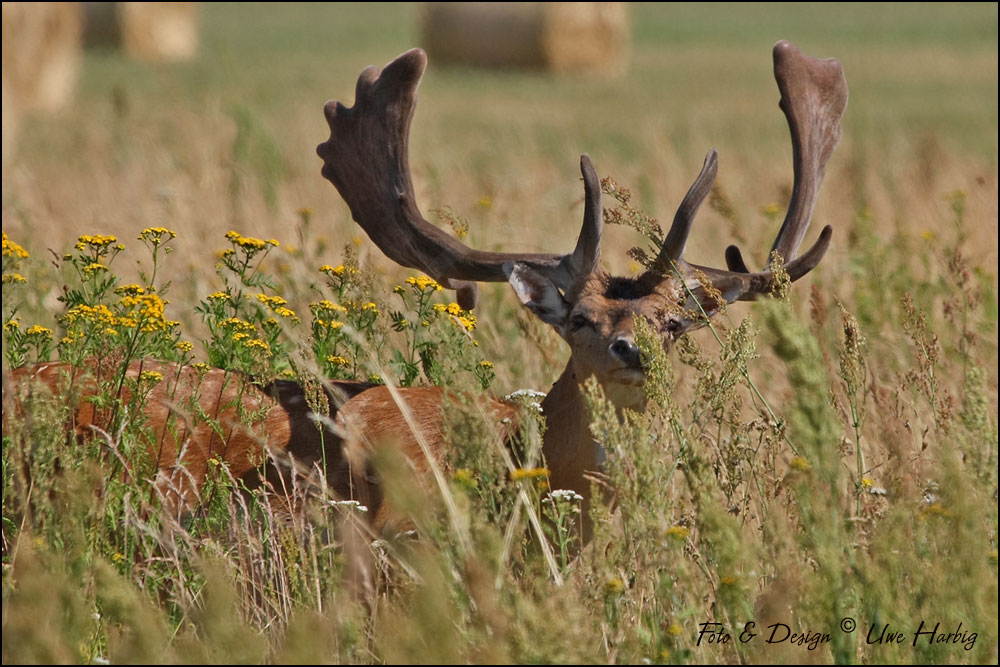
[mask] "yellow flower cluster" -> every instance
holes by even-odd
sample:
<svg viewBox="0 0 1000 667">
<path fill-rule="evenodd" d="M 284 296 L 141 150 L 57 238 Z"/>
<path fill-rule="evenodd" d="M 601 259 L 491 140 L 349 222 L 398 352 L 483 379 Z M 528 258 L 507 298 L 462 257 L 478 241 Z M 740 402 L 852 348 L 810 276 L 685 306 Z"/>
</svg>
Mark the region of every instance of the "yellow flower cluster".
<svg viewBox="0 0 1000 667">
<path fill-rule="evenodd" d="M 336 320 L 325 320 L 317 317 L 314 321 L 318 326 L 322 327 L 326 327 L 332 330 L 338 329 L 342 327 L 343 323 Z"/>
<path fill-rule="evenodd" d="M 266 341 L 259 339 L 253 339 L 245 342 L 245 347 L 252 350 L 257 350 L 262 352 L 266 354 L 270 354 L 271 350 L 270 346 Z"/>
<path fill-rule="evenodd" d="M 133 296 L 125 296 L 120 301 L 123 306 L 131 310 L 127 315 L 119 319 L 120 324 L 129 327 L 141 326 L 141 331 L 146 332 L 162 331 L 178 324 L 164 318 L 166 302 L 155 294 L 140 294 Z"/>
<path fill-rule="evenodd" d="M 266 294 L 260 293 L 256 295 L 257 300 L 271 307 L 279 307 L 287 304 L 287 300 L 280 296 L 276 295 L 272 296 Z"/>
<path fill-rule="evenodd" d="M 335 267 L 328 265 L 324 265 L 319 268 L 319 271 L 325 273 L 336 276 L 352 275 L 357 273 L 357 269 L 353 267 L 341 264 Z"/>
<path fill-rule="evenodd" d="M 256 299 L 267 306 L 277 315 L 282 318 L 291 320 L 295 322 L 300 320 L 294 311 L 287 307 L 287 301 L 283 298 L 277 295 L 271 296 L 264 294 L 257 294 Z"/>
<path fill-rule="evenodd" d="M 448 304 L 434 304 L 432 307 L 436 312 L 451 315 L 451 320 L 456 326 L 460 326 L 466 331 L 473 331 L 477 326 L 477 319 L 471 312 L 463 310 L 457 303 L 453 302 Z"/>
<path fill-rule="evenodd" d="M 8 274 L 3 274 L 2 279 L 2 284 L 8 284 L 17 283 L 22 284 L 27 282 L 26 278 L 20 274 L 16 273 L 10 273 Z"/>
<path fill-rule="evenodd" d="M 156 371 L 149 370 L 145 371 L 142 371 L 140 375 L 140 382 L 152 384 L 156 384 L 162 381 L 163 377 L 162 373 Z"/>
<path fill-rule="evenodd" d="M 347 309 L 345 307 L 327 300 L 323 300 L 318 302 L 314 302 L 309 305 L 314 309 L 312 310 L 323 310 L 331 312 L 336 312 L 347 313 Z"/>
<path fill-rule="evenodd" d="M 143 229 L 138 238 L 141 241 L 147 242 L 154 246 L 159 246 L 176 237 L 176 232 L 163 227 L 151 227 Z"/>
<path fill-rule="evenodd" d="M 346 308 L 348 311 L 361 312 L 368 312 L 378 316 L 379 311 L 376 303 L 372 301 L 361 303 L 363 302 L 347 301 L 346 304 Z"/>
<path fill-rule="evenodd" d="M 625 589 L 625 584 L 621 578 L 616 577 L 605 580 L 604 589 L 606 595 L 616 595 L 622 593 Z"/>
<path fill-rule="evenodd" d="M 235 317 L 231 317 L 224 320 L 219 323 L 219 328 L 231 330 L 234 333 L 255 333 L 256 331 L 254 325 Z"/>
<path fill-rule="evenodd" d="M 420 276 L 414 277 L 412 276 L 407 278 L 405 282 L 410 285 L 415 286 L 418 290 L 423 291 L 429 290 L 440 291 L 443 289 L 441 285 L 431 278 L 424 276 Z"/>
<path fill-rule="evenodd" d="M 208 300 L 218 301 L 230 300 L 230 296 L 227 292 L 217 291 L 207 296 Z"/>
<path fill-rule="evenodd" d="M 6 232 L 2 232 L 2 257 L 11 257 L 19 260 L 28 258 L 29 254 L 23 247 L 8 238 Z"/>
<path fill-rule="evenodd" d="M 235 317 L 231 317 L 219 323 L 220 329 L 229 331 L 232 340 L 240 343 L 247 349 L 270 355 L 271 351 L 270 345 L 265 341 L 253 336 L 256 332 L 256 327 L 252 324 Z"/>
<path fill-rule="evenodd" d="M 350 365 L 350 361 L 341 356 L 330 355 L 326 357 L 326 361 L 329 363 L 340 366 L 346 366 Z"/>
<path fill-rule="evenodd" d="M 434 304 L 431 308 L 440 313 L 447 313 L 454 316 L 464 315 L 465 311 L 455 302 L 448 304 Z"/>
<path fill-rule="evenodd" d="M 451 321 L 462 327 L 465 331 L 469 332 L 473 330 L 477 327 L 477 321 L 474 315 L 470 314 L 467 315 L 454 317 Z"/>
<path fill-rule="evenodd" d="M 72 325 L 82 321 L 105 326 L 112 327 L 118 325 L 118 319 L 108 306 L 101 304 L 94 306 L 90 306 L 85 304 L 81 304 L 70 308 L 63 317 L 63 321 L 68 325 Z"/>
<path fill-rule="evenodd" d="M 85 276 L 91 276 L 99 272 L 108 270 L 107 266 L 98 262 L 93 262 L 85 266 L 84 266 L 82 270 Z"/>
<path fill-rule="evenodd" d="M 232 243 L 246 250 L 258 251 L 263 250 L 269 245 L 275 247 L 279 247 L 279 242 L 274 239 L 264 240 L 251 237 L 245 237 L 235 231 L 228 231 L 225 236 Z"/>
<path fill-rule="evenodd" d="M 34 325 L 26 330 L 25 334 L 28 336 L 37 336 L 48 339 L 51 339 L 54 335 L 52 330 L 39 325 Z"/>
<path fill-rule="evenodd" d="M 349 311 L 345 307 L 325 299 L 320 301 L 311 303 L 310 306 L 314 316 L 314 321 L 318 326 L 327 327 L 332 330 L 342 327 L 343 323 L 334 319 L 339 313 L 345 314 Z"/>
<path fill-rule="evenodd" d="M 809 461 L 805 457 L 797 456 L 791 460 L 790 465 L 793 469 L 798 470 L 802 472 L 806 472 L 810 470 L 812 466 Z"/>
<path fill-rule="evenodd" d="M 509 475 L 512 482 L 526 479 L 547 478 L 550 473 L 549 469 L 544 467 L 540 467 L 538 468 L 518 468 L 511 470 Z"/>
<path fill-rule="evenodd" d="M 665 536 L 673 538 L 679 541 L 686 539 L 690 532 L 688 528 L 680 525 L 674 525 L 665 530 Z"/>
<path fill-rule="evenodd" d="M 136 284 L 130 284 L 117 287 L 114 291 L 117 294 L 124 296 L 136 296 L 145 294 L 146 290 L 143 286 Z"/>
<path fill-rule="evenodd" d="M 536 488 L 543 491 L 549 488 L 548 478 L 550 474 L 549 468 L 540 467 L 536 468 L 517 468 L 509 472 L 509 479 L 515 482 L 523 480 L 529 480 L 534 482 Z"/>
<path fill-rule="evenodd" d="M 461 483 L 472 483 L 476 480 L 474 474 L 470 469 L 464 468 L 460 468 L 454 471 L 453 478 L 454 480 Z"/>
<path fill-rule="evenodd" d="M 75 245 L 76 249 L 82 251 L 89 247 L 93 249 L 102 249 L 117 243 L 117 238 L 112 235 L 83 235 L 78 237 L 78 241 Z"/>
</svg>

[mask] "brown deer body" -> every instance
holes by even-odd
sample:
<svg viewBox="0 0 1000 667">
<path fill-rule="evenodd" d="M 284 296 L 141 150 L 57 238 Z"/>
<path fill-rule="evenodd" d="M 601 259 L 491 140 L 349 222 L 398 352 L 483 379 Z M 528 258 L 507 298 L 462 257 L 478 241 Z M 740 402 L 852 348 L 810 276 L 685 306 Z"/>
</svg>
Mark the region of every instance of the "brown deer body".
<svg viewBox="0 0 1000 667">
<path fill-rule="evenodd" d="M 179 364 L 145 360 L 129 364 L 119 388 L 108 379 L 118 377 L 117 368 L 104 370 L 90 366 L 78 367 L 63 363 L 42 363 L 15 369 L 4 380 L 3 431 L 8 434 L 8 420 L 30 418 L 30 403 L 35 400 L 59 400 L 66 405 L 69 430 L 78 439 L 104 432 L 112 445 L 118 434 L 111 432 L 118 409 L 127 412 L 133 404 L 133 385 L 144 372 L 157 372 L 162 379 L 141 398 L 141 415 L 119 415 L 131 420 L 142 430 L 149 468 L 132 473 L 153 478 L 169 510 L 177 513 L 192 509 L 197 503 L 212 460 L 226 463 L 232 476 L 252 489 L 266 478 L 273 486 L 282 487 L 277 476 L 293 469 L 308 474 L 318 463 L 326 463 L 325 476 L 335 487 L 350 488 L 348 468 L 337 435 L 319 431 L 301 386 L 281 380 L 260 387 L 238 374 L 218 369 L 203 370 Z M 360 382 L 336 381 L 324 393 L 328 414 L 334 415 L 345 401 L 374 385 Z M 95 397 L 113 395 L 115 408 L 98 409 Z"/>
<path fill-rule="evenodd" d="M 652 268 L 637 278 L 612 277 L 598 266 L 603 217 L 600 182 L 588 155 L 580 158 L 586 196 L 583 225 L 574 251 L 568 255 L 491 253 L 472 250 L 425 221 L 416 205 L 408 163 L 408 135 L 426 55 L 413 49 L 382 69 L 367 68 L 358 79 L 354 108 L 331 102 L 324 107 L 332 137 L 316 149 L 324 162 L 322 174 L 336 186 L 357 221 L 386 256 L 403 265 L 421 270 L 459 293 L 459 302 L 468 309 L 476 303 L 478 282 L 510 282 L 520 301 L 571 345 L 571 359 L 541 405 L 547 424 L 542 448 L 553 489 L 573 489 L 589 502 L 590 486 L 586 473 L 600 471 L 603 447 L 593 439 L 581 384 L 593 375 L 616 406 L 641 410 L 645 403 L 643 367 L 633 330 L 636 315 L 649 321 L 667 349 L 682 334 L 703 325 L 726 302 L 751 299 L 770 292 L 773 282 L 770 259 L 762 272 L 750 272 L 736 247 L 726 249 L 727 270 L 686 263 L 683 253 L 696 211 L 712 189 L 717 169 L 716 151 L 710 151 L 700 174 L 682 202 Z M 175 489 L 181 504 L 188 504 L 204 478 L 208 459 L 218 454 L 238 477 L 254 474 L 269 456 L 288 454 L 302 471 L 325 460 L 327 484 L 341 498 L 358 498 L 373 506 L 370 521 L 379 530 L 397 514 L 382 506 L 380 489 L 369 471 L 370 449 L 385 441 L 401 448 L 420 474 L 427 472 L 427 454 L 443 460 L 447 445 L 441 432 L 442 390 L 438 388 L 391 389 L 355 383 L 333 383 L 325 391 L 329 410 L 339 428 L 319 427 L 300 387 L 284 382 L 256 388 L 220 370 L 211 370 L 196 384 L 193 369 L 144 362 L 129 371 L 160 368 L 167 379 L 153 390 L 143 415 L 150 427 L 150 449 L 162 475 L 182 464 L 190 478 Z M 794 184 L 788 212 L 773 247 L 793 281 L 815 268 L 829 245 L 832 230 L 827 226 L 809 251 L 800 254 L 826 164 L 840 137 L 839 121 L 847 103 L 847 87 L 838 61 L 808 58 L 786 41 L 774 47 L 775 74 L 792 137 Z M 70 370 L 62 364 L 52 364 L 14 371 L 15 388 L 33 376 L 54 388 Z M 489 399 L 483 405 L 498 420 L 515 416 L 515 407 Z M 96 414 L 82 403 L 73 414 L 77 430 L 95 424 Z M 193 396 L 201 413 L 217 424 L 214 428 L 187 420 Z M 257 415 L 249 424 L 241 424 L 243 414 Z"/>
</svg>

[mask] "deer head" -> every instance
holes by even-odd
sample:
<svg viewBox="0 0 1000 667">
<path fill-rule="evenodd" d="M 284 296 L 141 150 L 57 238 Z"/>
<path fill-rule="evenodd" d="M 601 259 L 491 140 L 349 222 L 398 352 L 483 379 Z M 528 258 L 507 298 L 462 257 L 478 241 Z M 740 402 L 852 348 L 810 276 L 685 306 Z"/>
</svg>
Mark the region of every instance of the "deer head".
<svg viewBox="0 0 1000 667">
<path fill-rule="evenodd" d="M 354 219 L 389 258 L 404 266 L 422 270 L 447 287 L 458 290 L 462 307 L 471 308 L 477 299 L 476 281 L 509 281 L 521 302 L 569 343 L 573 355 L 568 370 L 580 381 L 594 374 L 620 405 L 640 402 L 645 374 L 633 330 L 634 315 L 641 314 L 655 326 L 666 348 L 685 332 L 701 326 L 725 304 L 769 293 L 774 282 L 770 258 L 762 271 L 751 271 L 734 245 L 726 249 L 726 270 L 690 264 L 682 258 L 696 212 L 713 187 L 718 165 L 716 151 L 709 151 L 699 175 L 681 203 L 657 257 L 648 271 L 636 278 L 610 276 L 598 266 L 603 216 L 600 182 L 589 155 L 580 158 L 585 194 L 583 224 L 572 254 L 519 254 L 483 252 L 471 249 L 427 222 L 417 208 L 408 162 L 408 136 L 416 100 L 416 91 L 427 63 L 425 52 L 416 48 L 396 58 L 382 70 L 370 66 L 359 76 L 353 108 L 331 100 L 324 108 L 332 136 L 316 149 L 324 162 L 322 175 L 333 183 L 350 207 Z M 826 164 L 840 137 L 840 120 L 847 103 L 847 85 L 838 61 L 808 58 L 789 42 L 779 42 L 774 48 L 774 71 L 792 138 L 794 183 L 788 212 L 771 250 L 782 257 L 790 280 L 796 280 L 815 268 L 829 246 L 832 230 L 825 226 L 814 245 L 802 255 L 797 253 L 807 231 Z"/>
</svg>

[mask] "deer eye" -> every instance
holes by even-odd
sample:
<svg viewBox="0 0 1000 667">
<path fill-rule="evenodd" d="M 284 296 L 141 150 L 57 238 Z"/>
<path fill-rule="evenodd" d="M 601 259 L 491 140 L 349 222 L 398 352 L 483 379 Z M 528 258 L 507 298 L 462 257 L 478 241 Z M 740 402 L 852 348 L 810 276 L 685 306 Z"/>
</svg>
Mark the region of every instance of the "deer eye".
<svg viewBox="0 0 1000 667">
<path fill-rule="evenodd" d="M 582 314 L 574 314 L 570 321 L 570 330 L 576 331 L 588 327 L 593 329 L 595 326 L 591 320 Z"/>
<path fill-rule="evenodd" d="M 682 324 L 680 320 L 671 316 L 666 323 L 666 331 L 672 334 L 676 334 L 680 331 Z"/>
</svg>

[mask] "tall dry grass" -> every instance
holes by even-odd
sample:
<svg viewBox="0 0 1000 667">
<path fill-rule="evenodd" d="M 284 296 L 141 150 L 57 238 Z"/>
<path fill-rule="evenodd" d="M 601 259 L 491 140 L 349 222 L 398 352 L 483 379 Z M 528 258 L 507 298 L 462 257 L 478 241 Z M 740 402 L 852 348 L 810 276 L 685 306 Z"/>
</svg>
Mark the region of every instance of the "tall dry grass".
<svg viewBox="0 0 1000 667">
<path fill-rule="evenodd" d="M 791 181 L 790 149 L 766 55 L 774 40 L 790 37 L 808 53 L 842 60 L 852 92 L 842 142 L 828 168 L 815 222 L 834 225 L 834 244 L 819 268 L 791 288 L 790 303 L 738 304 L 659 363 L 648 413 L 623 422 L 594 395 L 595 429 L 612 452 L 607 472 L 619 490 L 616 514 L 598 515 L 595 542 L 565 568 L 566 584 L 558 586 L 508 489 L 453 483 L 470 537 L 462 541 L 436 520 L 437 499 L 424 500 L 420 540 L 384 535 L 370 546 L 381 573 L 371 610 L 355 605 L 340 585 L 345 556 L 330 544 L 338 516 L 330 512 L 290 526 L 263 499 L 219 492 L 199 523 L 177 524 L 155 516 L 96 463 L 109 442 L 66 449 L 60 403 L 43 403 L 4 445 L 4 661 L 533 662 L 995 662 L 997 658 L 997 315 L 996 6 L 875 5 L 834 10 L 742 5 L 720 9 L 636 6 L 632 70 L 615 81 L 431 68 L 421 88 L 410 158 L 423 210 L 447 207 L 469 222 L 471 246 L 549 252 L 569 246 L 582 212 L 582 190 L 574 168 L 580 152 L 590 152 L 601 173 L 631 187 L 645 211 L 667 220 L 709 147 L 720 151 L 719 185 L 696 224 L 688 254 L 692 261 L 721 265 L 723 245 L 736 241 L 759 266 L 778 226 Z M 319 106 L 330 96 L 350 102 L 357 73 L 414 45 L 411 8 L 375 15 L 362 6 L 242 8 L 239 19 L 221 7 L 205 7 L 203 61 L 165 69 L 98 55 L 87 62 L 79 102 L 64 116 L 30 121 L 3 185 L 3 230 L 32 254 L 20 268 L 27 286 L 4 284 L 4 299 L 17 298 L 19 320 L 56 329 L 65 274 L 51 268 L 48 247 L 60 258 L 81 234 L 116 234 L 130 249 L 114 267 L 126 283 L 138 276 L 132 239 L 144 228 L 161 225 L 179 233 L 159 278 L 173 282 L 167 312 L 194 341 L 208 336 L 193 307 L 220 287 L 214 252 L 229 229 L 282 242 L 267 266 L 296 310 L 316 297 L 318 265 L 335 264 L 359 232 L 332 188 L 319 177 L 314 147 L 327 136 Z M 496 365 L 495 392 L 549 387 L 568 354 L 557 337 L 518 308 L 505 286 L 485 287 L 478 318 L 482 354 Z M 360 239 L 360 263 L 373 273 L 372 297 L 385 299 L 404 274 Z M 621 227 L 606 232 L 603 261 L 619 274 L 634 271 L 624 251 L 641 240 Z M 463 456 L 483 470 L 497 470 L 496 451 L 458 418 Z M 921 623 L 966 633 L 959 643 L 912 642 Z M 764 643 L 774 622 L 809 635 L 802 645 Z M 419 498 L 389 460 L 381 463 L 392 493 Z M 873 643 L 885 627 L 906 636 L 903 644 Z M 751 620 L 758 636 L 744 643 L 738 637 Z M 810 651 L 813 632 L 831 636 Z M 839 625 L 848 616 L 858 623 L 850 634 Z"/>
</svg>

